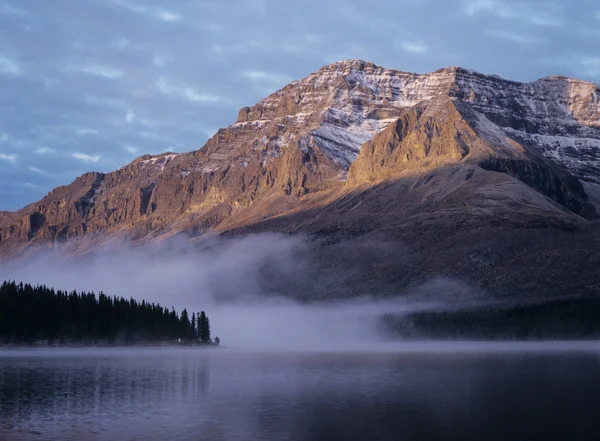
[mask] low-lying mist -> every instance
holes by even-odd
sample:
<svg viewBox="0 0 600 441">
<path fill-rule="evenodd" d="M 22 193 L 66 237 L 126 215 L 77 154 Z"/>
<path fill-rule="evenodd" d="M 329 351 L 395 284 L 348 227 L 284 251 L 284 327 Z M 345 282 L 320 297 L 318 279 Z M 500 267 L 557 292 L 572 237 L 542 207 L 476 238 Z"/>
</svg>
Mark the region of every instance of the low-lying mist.
<svg viewBox="0 0 600 441">
<path fill-rule="evenodd" d="M 475 293 L 456 281 L 437 279 L 406 292 L 399 289 L 396 296 L 381 296 L 368 289 L 370 272 L 361 273 L 361 261 L 367 267 L 379 256 L 388 252 L 384 244 L 371 243 L 345 248 L 326 248 L 301 237 L 264 234 L 237 238 L 212 238 L 193 246 L 176 240 L 142 247 L 115 246 L 78 257 L 60 250 L 35 250 L 20 259 L 0 265 L 0 279 L 47 285 L 58 289 L 91 291 L 155 302 L 178 311 L 187 308 L 189 312 L 206 310 L 210 317 L 214 336 L 219 336 L 224 345 L 232 347 L 261 348 L 325 348 L 362 346 L 385 340 L 378 325 L 382 314 L 444 306 L 444 299 L 451 299 L 453 303 L 477 298 Z M 364 282 L 360 291 L 352 290 L 355 279 Z"/>
</svg>

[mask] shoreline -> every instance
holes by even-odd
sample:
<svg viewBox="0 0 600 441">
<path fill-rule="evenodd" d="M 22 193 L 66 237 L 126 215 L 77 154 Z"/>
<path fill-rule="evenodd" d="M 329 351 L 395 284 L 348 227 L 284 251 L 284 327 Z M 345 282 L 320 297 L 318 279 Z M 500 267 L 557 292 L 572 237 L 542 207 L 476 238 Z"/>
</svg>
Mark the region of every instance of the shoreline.
<svg viewBox="0 0 600 441">
<path fill-rule="evenodd" d="M 231 353 L 272 354 L 283 354 L 287 353 L 291 355 L 312 354 L 324 355 L 357 354 L 382 354 L 391 355 L 414 354 L 435 354 L 442 355 L 465 354 L 501 354 L 520 353 L 524 354 L 565 353 L 589 352 L 600 353 L 600 340 L 556 340 L 534 341 L 507 341 L 463 340 L 457 341 L 443 340 L 413 341 L 392 341 L 369 344 L 361 344 L 304 346 L 292 345 L 286 347 L 280 346 L 244 347 L 228 347 L 212 345 L 208 346 L 182 345 L 133 345 L 125 346 L 121 345 L 105 346 L 55 346 L 51 347 L 37 346 L 0 346 L 0 358 L 5 354 L 15 354 L 34 353 L 39 354 L 64 353 L 90 353 L 95 350 L 125 354 L 129 351 L 147 351 L 159 349 L 167 351 L 180 350 L 191 352 L 195 349 L 211 349 L 222 348 L 229 349 Z"/>
<path fill-rule="evenodd" d="M 147 344 L 50 344 L 31 344 L 27 345 L 17 344 L 0 344 L 0 350 L 6 349 L 10 350 L 11 349 L 99 349 L 130 348 L 196 348 L 201 349 L 214 348 L 218 348 L 222 346 L 212 343 L 192 343 L 188 344 L 184 343 L 149 343 Z"/>
</svg>

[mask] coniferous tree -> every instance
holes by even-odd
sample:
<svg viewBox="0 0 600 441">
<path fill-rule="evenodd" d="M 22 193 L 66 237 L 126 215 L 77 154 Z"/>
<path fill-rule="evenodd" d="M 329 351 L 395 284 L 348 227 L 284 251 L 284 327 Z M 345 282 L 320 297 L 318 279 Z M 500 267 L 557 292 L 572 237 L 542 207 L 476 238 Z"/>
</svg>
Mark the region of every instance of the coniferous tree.
<svg viewBox="0 0 600 441">
<path fill-rule="evenodd" d="M 205 327 L 206 315 L 204 311 L 199 312 L 198 321 L 198 332 L 200 341 L 203 342 L 205 341 Z"/>
<path fill-rule="evenodd" d="M 199 336 L 201 342 L 206 343 L 210 343 L 210 326 L 208 317 L 205 312 L 206 311 L 201 311 L 198 322 Z"/>
<path fill-rule="evenodd" d="M 189 337 L 189 330 L 191 326 L 189 320 L 188 313 L 186 309 L 185 308 L 182 312 L 180 320 L 181 324 L 180 336 L 186 339 Z"/>
<path fill-rule="evenodd" d="M 5 282 L 0 285 L 0 344 L 27 344 L 45 341 L 50 344 L 55 343 L 83 342 L 92 344 L 99 343 L 126 343 L 168 341 L 179 338 L 188 339 L 194 336 L 194 326 L 190 323 L 187 311 L 182 312 L 181 317 L 174 311 L 157 304 L 118 297 L 110 297 L 102 292 L 98 294 L 74 291 L 68 292 L 27 284 L 11 282 Z M 210 336 L 207 318 L 204 313 L 205 322 L 202 328 L 207 340 Z M 199 329 L 194 313 L 195 328 Z"/>
<path fill-rule="evenodd" d="M 210 321 L 208 315 L 206 316 L 205 327 L 205 331 L 206 341 L 207 343 L 211 343 L 212 342 L 211 338 L 210 325 Z"/>
<path fill-rule="evenodd" d="M 197 337 L 196 320 L 196 316 L 195 312 L 192 313 L 191 326 L 191 337 L 194 341 Z"/>
</svg>

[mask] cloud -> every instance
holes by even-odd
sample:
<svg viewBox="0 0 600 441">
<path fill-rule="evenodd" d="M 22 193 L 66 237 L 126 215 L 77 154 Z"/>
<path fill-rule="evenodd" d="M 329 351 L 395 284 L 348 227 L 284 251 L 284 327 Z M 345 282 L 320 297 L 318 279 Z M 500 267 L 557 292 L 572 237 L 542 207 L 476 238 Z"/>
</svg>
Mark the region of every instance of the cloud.
<svg viewBox="0 0 600 441">
<path fill-rule="evenodd" d="M 78 159 L 85 162 L 91 162 L 95 163 L 99 161 L 101 156 L 97 155 L 89 155 L 84 153 L 78 152 L 76 152 L 72 154 L 73 158 Z"/>
<path fill-rule="evenodd" d="M 124 148 L 124 150 L 131 154 L 137 154 L 139 150 L 135 147 L 130 145 L 125 145 Z"/>
<path fill-rule="evenodd" d="M 535 25 L 542 26 L 554 27 L 558 27 L 562 26 L 562 21 L 559 17 L 542 16 L 530 15 L 526 19 Z"/>
<path fill-rule="evenodd" d="M 112 46 L 122 51 L 139 51 L 144 50 L 144 46 L 138 44 L 133 42 L 127 38 L 123 37 L 114 39 L 111 43 Z"/>
<path fill-rule="evenodd" d="M 153 58 L 153 64 L 157 67 L 165 67 L 168 63 L 172 61 L 173 60 L 169 57 L 164 55 L 156 54 Z"/>
<path fill-rule="evenodd" d="M 21 16 L 25 15 L 28 13 L 23 9 L 19 8 L 9 3 L 0 3 L 0 14 L 16 15 Z"/>
<path fill-rule="evenodd" d="M 155 12 L 157 18 L 158 18 L 163 21 L 168 22 L 176 22 L 181 21 L 182 18 L 180 14 L 161 9 Z"/>
<path fill-rule="evenodd" d="M 90 135 L 95 135 L 99 133 L 97 130 L 86 128 L 81 128 L 83 129 L 79 129 L 74 133 L 79 136 Z"/>
<path fill-rule="evenodd" d="M 174 23 L 182 20 L 182 16 L 180 13 L 164 9 L 123 0 L 114 0 L 115 4 L 124 8 L 134 13 L 146 16 L 146 17 L 156 19 L 168 23 Z"/>
<path fill-rule="evenodd" d="M 513 16 L 514 12 L 512 8 L 507 4 L 501 1 L 495 0 L 471 0 L 466 4 L 465 10 L 468 15 L 473 15 L 477 14 L 481 12 L 489 12 L 497 16 L 504 18 L 508 18 Z"/>
<path fill-rule="evenodd" d="M 253 45 L 252 42 L 246 42 L 244 43 L 228 44 L 214 43 L 212 46 L 212 50 L 215 54 L 222 55 L 228 55 L 238 53 L 243 53 L 248 52 Z"/>
<path fill-rule="evenodd" d="M 39 154 L 43 154 L 54 153 L 55 151 L 54 149 L 46 147 L 41 147 L 34 150 L 34 153 Z"/>
<path fill-rule="evenodd" d="M 544 40 L 540 39 L 540 38 L 518 33 L 511 32 L 505 31 L 489 31 L 488 34 L 493 37 L 508 40 L 519 43 L 538 43 Z"/>
<path fill-rule="evenodd" d="M 133 111 L 127 111 L 125 118 L 125 122 L 129 124 L 135 121 L 136 115 Z"/>
<path fill-rule="evenodd" d="M 115 108 L 127 106 L 127 103 L 119 99 L 106 97 L 100 97 L 91 95 L 85 97 L 84 101 L 92 105 L 99 106 Z"/>
<path fill-rule="evenodd" d="M 130 109 L 126 111 L 125 117 L 121 120 L 116 121 L 116 124 L 119 125 L 123 123 L 123 122 L 128 125 L 139 124 L 148 127 L 154 127 L 158 124 L 153 121 L 146 118 L 141 117 L 134 111 Z"/>
<path fill-rule="evenodd" d="M 90 64 L 71 69 L 77 71 L 90 75 L 108 79 L 112 80 L 121 78 L 125 73 L 119 69 L 117 69 L 112 67 L 95 64 Z"/>
<path fill-rule="evenodd" d="M 532 24 L 538 26 L 555 27 L 563 25 L 560 15 L 547 10 L 542 10 L 543 6 L 538 4 L 534 8 L 524 2 L 514 3 L 498 0 L 471 0 L 466 3 L 465 10 L 468 16 L 472 16 L 484 13 L 488 13 L 503 19 L 515 19 L 527 21 Z"/>
<path fill-rule="evenodd" d="M 114 0 L 114 3 L 127 9 L 132 12 L 139 13 L 145 13 L 149 8 L 146 6 L 122 0 Z"/>
<path fill-rule="evenodd" d="M 31 171 L 40 175 L 45 176 L 49 176 L 49 173 L 45 172 L 47 171 L 42 170 L 39 168 L 34 166 L 30 166 L 29 169 Z"/>
<path fill-rule="evenodd" d="M 13 154 L 8 154 L 0 153 L 0 160 L 6 161 L 11 163 L 15 163 L 17 159 L 17 156 Z"/>
<path fill-rule="evenodd" d="M 156 87 L 163 95 L 172 96 L 185 99 L 192 102 L 214 103 L 222 100 L 217 96 L 200 92 L 190 86 L 184 86 L 179 84 L 175 84 L 167 79 L 165 78 L 161 78 L 156 81 Z"/>
<path fill-rule="evenodd" d="M 197 92 L 194 88 L 190 87 L 183 88 L 183 94 L 189 101 L 196 102 L 217 102 L 221 99 L 213 95 Z"/>
<path fill-rule="evenodd" d="M 255 82 L 264 81 L 279 84 L 285 84 L 291 81 L 289 77 L 273 73 L 257 70 L 248 70 L 241 73 L 242 77 L 243 77 Z"/>
<path fill-rule="evenodd" d="M 423 44 L 418 42 L 406 41 L 402 41 L 401 43 L 400 41 L 400 46 L 404 51 L 417 54 L 425 53 L 429 50 L 427 46 Z"/>
<path fill-rule="evenodd" d="M 0 74 L 5 74 L 18 75 L 22 73 L 22 69 L 18 62 L 8 57 L 0 55 Z"/>
</svg>

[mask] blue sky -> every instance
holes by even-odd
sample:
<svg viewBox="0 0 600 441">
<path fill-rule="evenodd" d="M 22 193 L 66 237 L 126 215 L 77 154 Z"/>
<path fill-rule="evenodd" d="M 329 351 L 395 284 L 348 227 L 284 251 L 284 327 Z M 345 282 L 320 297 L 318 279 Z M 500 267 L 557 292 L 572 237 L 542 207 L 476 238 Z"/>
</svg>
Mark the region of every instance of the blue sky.
<svg viewBox="0 0 600 441">
<path fill-rule="evenodd" d="M 305 0 L 301 1 L 273 0 L 0 0 L 0 210 L 14 210 L 39 199 L 55 186 L 67 184 L 84 171 L 112 171 L 144 153 L 198 150 L 217 129 L 235 122 L 239 108 L 253 104 L 290 81 L 301 78 L 332 61 L 361 58 L 389 68 L 423 73 L 447 66 L 457 65 L 526 82 L 555 73 L 600 82 L 600 5 L 594 0 Z"/>
</svg>

